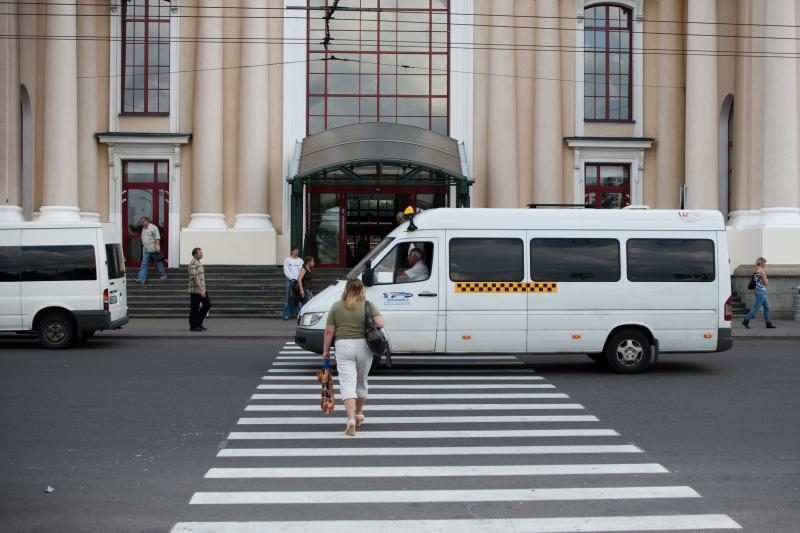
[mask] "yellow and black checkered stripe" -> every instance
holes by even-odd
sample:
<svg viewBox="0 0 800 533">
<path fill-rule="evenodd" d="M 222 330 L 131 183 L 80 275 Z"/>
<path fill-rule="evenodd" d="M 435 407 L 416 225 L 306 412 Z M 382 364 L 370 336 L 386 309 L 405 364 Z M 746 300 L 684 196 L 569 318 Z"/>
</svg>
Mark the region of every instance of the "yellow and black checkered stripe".
<svg viewBox="0 0 800 533">
<path fill-rule="evenodd" d="M 455 293 L 557 293 L 557 282 L 455 282 Z"/>
</svg>

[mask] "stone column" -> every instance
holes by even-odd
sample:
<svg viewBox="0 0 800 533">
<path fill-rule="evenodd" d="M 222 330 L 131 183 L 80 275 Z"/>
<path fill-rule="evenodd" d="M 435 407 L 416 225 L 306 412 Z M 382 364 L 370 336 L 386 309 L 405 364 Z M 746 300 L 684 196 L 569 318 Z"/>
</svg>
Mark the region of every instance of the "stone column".
<svg viewBox="0 0 800 533">
<path fill-rule="evenodd" d="M 98 145 L 95 135 L 98 131 L 99 109 L 100 96 L 98 88 L 97 69 L 97 46 L 95 24 L 98 18 L 94 16 L 97 8 L 86 5 L 86 0 L 78 7 L 78 35 L 83 38 L 77 42 L 78 72 L 78 118 L 77 122 L 78 142 L 78 194 L 81 218 L 85 220 L 100 221 L 99 206 Z"/>
<path fill-rule="evenodd" d="M 769 227 L 781 226 L 800 227 L 800 182 L 798 176 L 798 138 L 797 123 L 798 119 L 797 40 L 796 26 L 786 26 L 794 23 L 797 9 L 796 0 L 770 0 L 765 3 L 765 19 L 764 36 L 773 38 L 764 39 L 764 54 L 763 141 L 763 205 L 759 224 Z"/>
<path fill-rule="evenodd" d="M 516 93 L 514 41 L 514 30 L 506 27 L 514 24 L 514 0 L 494 0 L 491 5 L 491 20 L 490 41 L 491 45 L 489 69 L 488 147 L 488 174 L 487 207 L 502 208 L 518 207 L 517 181 L 518 175 L 516 144 Z"/>
<path fill-rule="evenodd" d="M 223 209 L 223 46 L 223 19 L 220 15 L 220 10 L 214 8 L 220 4 L 215 0 L 198 0 L 198 24 L 195 66 L 196 70 L 194 80 L 192 188 L 192 209 L 189 230 L 227 230 Z"/>
<path fill-rule="evenodd" d="M 46 8 L 46 29 L 43 115 L 45 125 L 43 133 L 43 163 L 42 204 L 39 221 L 76 221 L 80 219 L 78 206 L 77 117 L 78 109 L 77 86 L 77 48 L 76 44 L 77 10 L 75 3 L 62 4 L 56 0 L 48 0 Z"/>
<path fill-rule="evenodd" d="M 267 213 L 268 197 L 268 171 L 269 121 L 268 102 L 269 98 L 268 83 L 269 70 L 268 49 L 266 42 L 268 35 L 268 19 L 262 17 L 256 9 L 263 4 L 263 0 L 245 0 L 244 4 L 241 37 L 241 64 L 239 102 L 238 162 L 239 166 L 235 230 L 272 230 L 273 226 Z"/>
<path fill-rule="evenodd" d="M 659 82 L 657 108 L 658 115 L 656 161 L 656 208 L 675 209 L 679 207 L 680 187 L 683 183 L 684 166 L 683 162 L 684 126 L 683 109 L 684 99 L 682 86 L 683 76 L 683 59 L 680 53 L 683 47 L 682 24 L 668 21 L 678 21 L 682 16 L 682 4 L 673 0 L 659 0 L 658 29 L 662 34 L 658 36 L 658 49 L 669 51 L 659 56 Z"/>
<path fill-rule="evenodd" d="M 688 0 L 688 18 L 686 26 L 687 37 L 686 84 L 685 180 L 688 187 L 688 198 L 687 207 L 693 209 L 718 209 L 719 198 L 718 167 L 718 132 L 719 108 L 717 66 L 717 39 L 713 35 L 717 33 L 716 20 L 716 2 L 707 0 Z"/>
<path fill-rule="evenodd" d="M 533 46 L 535 42 L 535 2 L 517 1 L 515 5 L 515 12 L 517 16 L 517 26 L 515 30 L 516 54 L 516 73 L 518 77 L 516 81 L 517 111 L 518 197 L 518 205 L 522 207 L 532 202 L 533 178 L 533 138 L 534 116 L 533 112 L 534 104 L 534 74 L 535 52 Z"/>
<path fill-rule="evenodd" d="M 563 150 L 561 82 L 560 33 L 559 0 L 537 0 L 535 5 L 536 17 L 536 55 L 534 69 L 536 78 L 534 82 L 534 163 L 533 203 L 561 203 L 563 187 Z"/>
<path fill-rule="evenodd" d="M 24 220 L 21 204 L 21 140 L 20 136 L 21 124 L 20 101 L 19 50 L 19 40 L 6 38 L 0 40 L 0 222 L 16 222 Z M 0 31 L 7 35 L 17 34 L 19 26 L 17 13 L 18 5 L 13 2 L 5 6 L 5 13 L 0 16 Z"/>
</svg>

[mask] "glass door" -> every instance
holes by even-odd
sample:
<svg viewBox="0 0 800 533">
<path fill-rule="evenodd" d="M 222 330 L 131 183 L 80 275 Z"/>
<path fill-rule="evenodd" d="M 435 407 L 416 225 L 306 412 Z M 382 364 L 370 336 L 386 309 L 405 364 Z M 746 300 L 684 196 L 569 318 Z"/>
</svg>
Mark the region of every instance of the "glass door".
<svg viewBox="0 0 800 533">
<path fill-rule="evenodd" d="M 136 268 L 140 265 L 142 256 L 140 219 L 147 216 L 158 229 L 161 237 L 161 252 L 168 260 L 168 234 L 169 192 L 168 161 L 123 161 L 123 172 L 122 209 L 125 227 L 123 229 L 123 243 L 127 266 Z"/>
<path fill-rule="evenodd" d="M 585 166 L 585 206 L 600 209 L 620 209 L 630 204 L 630 165 L 610 164 L 587 164 Z"/>
</svg>

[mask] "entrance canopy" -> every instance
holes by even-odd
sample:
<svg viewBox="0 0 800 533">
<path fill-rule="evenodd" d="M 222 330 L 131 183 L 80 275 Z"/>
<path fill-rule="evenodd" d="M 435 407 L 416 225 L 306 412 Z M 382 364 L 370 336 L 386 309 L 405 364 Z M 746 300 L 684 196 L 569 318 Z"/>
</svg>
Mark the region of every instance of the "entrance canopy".
<svg viewBox="0 0 800 533">
<path fill-rule="evenodd" d="M 372 122 L 355 124 L 330 129 L 303 139 L 297 174 L 288 180 L 292 185 L 292 242 L 303 243 L 303 209 L 304 189 L 305 185 L 378 186 L 456 186 L 456 207 L 469 207 L 469 187 L 474 181 L 465 174 L 457 141 L 447 136 L 425 129 L 401 124 Z"/>
</svg>

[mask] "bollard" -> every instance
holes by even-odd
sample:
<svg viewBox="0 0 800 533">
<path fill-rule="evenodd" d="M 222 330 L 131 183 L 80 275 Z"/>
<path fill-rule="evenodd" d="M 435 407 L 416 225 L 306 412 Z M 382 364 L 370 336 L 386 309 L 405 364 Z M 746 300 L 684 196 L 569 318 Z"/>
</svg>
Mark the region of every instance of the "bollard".
<svg viewBox="0 0 800 533">
<path fill-rule="evenodd" d="M 793 306 L 794 320 L 800 320 L 800 286 L 795 287 L 795 291 L 793 301 Z"/>
</svg>

